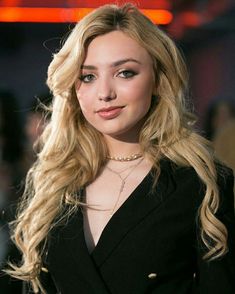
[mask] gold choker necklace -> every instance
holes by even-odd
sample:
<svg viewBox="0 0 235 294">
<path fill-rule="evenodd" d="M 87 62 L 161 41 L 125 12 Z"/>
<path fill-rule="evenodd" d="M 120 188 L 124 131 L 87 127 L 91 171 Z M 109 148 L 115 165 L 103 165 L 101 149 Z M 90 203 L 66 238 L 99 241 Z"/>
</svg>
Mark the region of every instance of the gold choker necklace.
<svg viewBox="0 0 235 294">
<path fill-rule="evenodd" d="M 132 161 L 142 157 L 143 155 L 140 153 L 136 153 L 138 154 L 134 154 L 126 157 L 119 157 L 107 156 L 107 159 L 117 161 L 123 162 L 128 161 Z"/>
</svg>

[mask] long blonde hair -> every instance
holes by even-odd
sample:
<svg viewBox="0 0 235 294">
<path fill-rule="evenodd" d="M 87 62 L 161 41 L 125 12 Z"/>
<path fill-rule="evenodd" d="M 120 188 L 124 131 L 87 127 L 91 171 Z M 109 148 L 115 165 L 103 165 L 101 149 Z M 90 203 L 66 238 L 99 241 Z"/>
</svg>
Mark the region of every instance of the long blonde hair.
<svg viewBox="0 0 235 294">
<path fill-rule="evenodd" d="M 38 277 L 40 270 L 42 255 L 49 231 L 55 224 L 55 220 L 59 216 L 65 201 L 71 203 L 71 211 L 80 204 L 76 197 L 76 192 L 95 179 L 101 167 L 105 164 L 108 153 L 107 148 L 100 134 L 86 122 L 81 112 L 75 93 L 75 87 L 89 42 L 97 36 L 116 30 L 120 30 L 135 40 L 146 49 L 152 58 L 155 75 L 156 91 L 149 115 L 140 133 L 140 142 L 142 150 L 151 160 L 156 172 L 156 178 L 160 173 L 159 159 L 166 157 L 181 166 L 192 166 L 206 187 L 204 199 L 199 210 L 199 217 L 201 229 L 201 238 L 208 250 L 205 258 L 216 258 L 224 254 L 227 249 L 227 231 L 225 227 L 215 216 L 219 203 L 218 189 L 216 183 L 216 173 L 213 159 L 208 142 L 199 135 L 192 129 L 193 119 L 185 104 L 185 94 L 187 87 L 187 73 L 184 61 L 174 43 L 166 34 L 130 4 L 119 7 L 115 5 L 106 5 L 92 12 L 77 24 L 60 50 L 54 57 L 49 67 L 47 83 L 54 97 L 53 102 L 51 119 L 44 131 L 41 138 L 41 150 L 38 155 L 38 159 L 28 173 L 24 197 L 15 226 L 13 238 L 23 254 L 23 260 L 20 266 L 13 265 L 9 273 L 18 278 L 31 281 L 35 292 L 42 288 Z M 208 242 L 208 236 L 213 242 Z"/>
</svg>

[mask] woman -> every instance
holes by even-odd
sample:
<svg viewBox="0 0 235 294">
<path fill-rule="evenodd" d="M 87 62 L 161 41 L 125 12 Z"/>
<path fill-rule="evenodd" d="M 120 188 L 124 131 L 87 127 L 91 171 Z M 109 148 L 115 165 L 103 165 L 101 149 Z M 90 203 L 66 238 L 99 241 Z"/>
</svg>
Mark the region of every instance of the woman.
<svg viewBox="0 0 235 294">
<path fill-rule="evenodd" d="M 52 117 L 42 136 L 40 153 L 37 161 L 29 172 L 26 185 L 25 198 L 15 227 L 14 240 L 24 255 L 21 265 L 12 265 L 11 274 L 15 277 L 31 282 L 34 292 L 72 294 L 140 293 L 234 293 L 234 220 L 232 187 L 233 177 L 230 171 L 214 163 L 206 140 L 195 133 L 192 128 L 193 120 L 185 105 L 186 71 L 181 57 L 173 42 L 133 6 L 127 5 L 120 7 L 109 5 L 98 9 L 78 23 L 59 52 L 54 57 L 48 71 L 48 85 L 54 95 Z"/>
</svg>

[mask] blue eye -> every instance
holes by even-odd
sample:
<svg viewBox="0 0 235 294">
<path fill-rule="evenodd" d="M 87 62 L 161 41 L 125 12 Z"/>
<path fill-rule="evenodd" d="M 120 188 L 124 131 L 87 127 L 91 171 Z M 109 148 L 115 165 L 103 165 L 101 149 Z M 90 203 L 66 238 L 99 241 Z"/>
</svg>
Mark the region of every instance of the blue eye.
<svg viewBox="0 0 235 294">
<path fill-rule="evenodd" d="M 81 75 L 79 78 L 82 82 L 87 83 L 89 83 L 95 79 L 95 76 L 92 74 L 88 74 L 86 75 Z"/>
<path fill-rule="evenodd" d="M 124 70 L 120 72 L 119 73 L 118 75 L 123 78 L 126 79 L 131 78 L 137 74 L 137 73 L 131 70 Z"/>
</svg>

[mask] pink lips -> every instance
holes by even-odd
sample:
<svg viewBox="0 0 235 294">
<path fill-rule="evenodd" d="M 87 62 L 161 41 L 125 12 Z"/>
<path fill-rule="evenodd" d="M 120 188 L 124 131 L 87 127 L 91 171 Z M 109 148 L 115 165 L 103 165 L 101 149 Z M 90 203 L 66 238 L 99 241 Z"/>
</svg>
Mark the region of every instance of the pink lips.
<svg viewBox="0 0 235 294">
<path fill-rule="evenodd" d="M 116 106 L 118 107 L 113 107 L 103 108 L 97 111 L 98 114 L 101 118 L 106 119 L 112 119 L 118 116 L 122 110 L 124 108 L 120 106 Z"/>
</svg>

